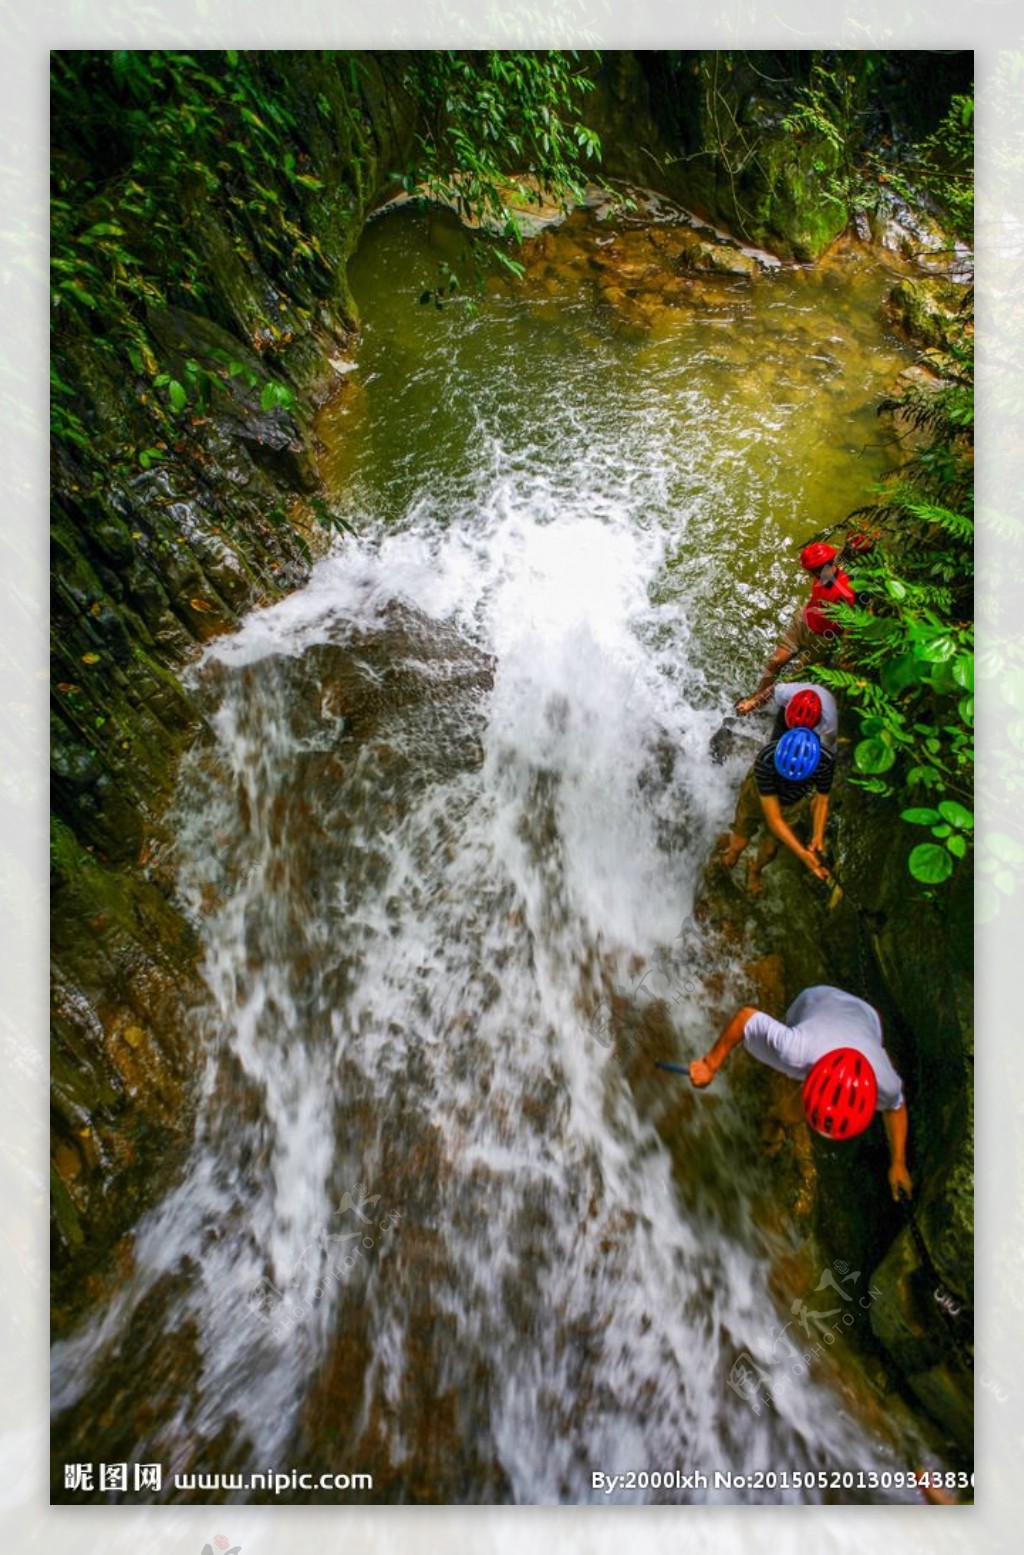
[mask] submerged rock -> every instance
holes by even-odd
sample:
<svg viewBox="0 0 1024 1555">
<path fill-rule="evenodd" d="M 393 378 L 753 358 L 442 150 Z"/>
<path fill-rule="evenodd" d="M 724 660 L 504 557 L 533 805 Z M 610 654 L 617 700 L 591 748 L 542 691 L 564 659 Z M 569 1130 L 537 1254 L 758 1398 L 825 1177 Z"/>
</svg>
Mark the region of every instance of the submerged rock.
<svg viewBox="0 0 1024 1555">
<path fill-rule="evenodd" d="M 681 269 L 721 275 L 755 277 L 762 268 L 753 256 L 729 241 L 711 242 L 694 234 L 686 234 L 678 252 L 676 263 Z"/>
</svg>

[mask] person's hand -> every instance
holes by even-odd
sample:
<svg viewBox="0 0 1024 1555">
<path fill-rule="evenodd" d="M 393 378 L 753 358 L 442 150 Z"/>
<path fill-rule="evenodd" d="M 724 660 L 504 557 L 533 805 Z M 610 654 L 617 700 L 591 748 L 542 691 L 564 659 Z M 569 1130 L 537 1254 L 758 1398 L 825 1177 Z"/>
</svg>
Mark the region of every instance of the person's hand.
<svg viewBox="0 0 1024 1555">
<path fill-rule="evenodd" d="M 904 1163 L 893 1163 L 888 1169 L 888 1180 L 893 1199 L 898 1202 L 903 1193 L 908 1199 L 912 1197 L 913 1188 L 912 1181 Z"/>
<path fill-rule="evenodd" d="M 753 696 L 739 700 L 735 705 L 735 712 L 741 716 L 747 716 L 758 704 L 758 699 Z"/>
<path fill-rule="evenodd" d="M 828 869 L 818 857 L 813 848 L 805 849 L 802 857 L 804 862 L 815 877 L 821 880 L 828 880 L 830 876 Z"/>
<path fill-rule="evenodd" d="M 705 1059 L 701 1058 L 691 1062 L 689 1069 L 689 1076 L 693 1085 L 698 1088 L 703 1088 L 710 1084 L 716 1072 Z"/>
</svg>

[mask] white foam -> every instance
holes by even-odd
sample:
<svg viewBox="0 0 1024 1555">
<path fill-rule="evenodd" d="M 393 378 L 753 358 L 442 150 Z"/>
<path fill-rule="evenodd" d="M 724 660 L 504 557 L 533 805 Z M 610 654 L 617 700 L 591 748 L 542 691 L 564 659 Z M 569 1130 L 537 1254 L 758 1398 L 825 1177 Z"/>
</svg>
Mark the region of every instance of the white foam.
<svg viewBox="0 0 1024 1555">
<path fill-rule="evenodd" d="M 377 1181 L 404 1107 L 436 1131 L 441 1160 L 428 1222 L 415 1229 L 439 1238 L 445 1275 L 430 1292 L 434 1311 L 451 1315 L 456 1342 L 439 1360 L 441 1377 L 461 1396 L 482 1369 L 494 1380 L 486 1429 L 517 1501 L 594 1499 L 586 1466 L 612 1471 L 677 1463 L 871 1467 L 876 1449 L 862 1430 L 838 1419 L 833 1393 L 806 1381 L 758 1416 L 725 1379 L 738 1354 L 758 1350 L 777 1313 L 768 1292 L 768 1256 L 741 1210 L 731 1224 L 683 1208 L 666 1148 L 641 1114 L 619 1066 L 587 1029 L 587 1010 L 610 980 L 628 994 L 665 948 L 677 944 L 672 986 L 680 1058 L 699 1052 L 710 1037 L 702 979 L 725 968 L 690 963 L 679 939 L 709 842 L 731 803 L 727 776 L 709 761 L 706 743 L 723 710 L 688 657 L 689 614 L 705 580 L 699 557 L 665 603 L 656 603 L 666 532 L 649 518 L 650 494 L 667 490 L 667 455 L 656 438 L 643 469 L 593 443 L 554 470 L 485 441 L 474 493 L 439 523 L 443 492 L 416 501 L 397 528 L 370 525 L 317 566 L 307 588 L 249 617 L 235 635 L 210 646 L 198 677 L 217 685 L 213 753 L 197 752 L 186 775 L 181 816 L 182 888 L 205 940 L 207 1054 L 195 1147 L 185 1178 L 138 1227 L 134 1272 L 110 1308 L 54 1354 L 59 1400 L 80 1402 L 142 1297 L 173 1275 L 167 1324 L 192 1325 L 202 1365 L 197 1398 L 166 1401 L 154 1447 L 181 1452 L 184 1434 L 214 1437 L 235 1416 L 259 1465 L 285 1450 L 307 1390 L 332 1345 L 339 1287 L 327 1288 L 289 1339 L 276 1341 L 246 1299 L 262 1276 L 280 1284 L 336 1213 L 340 1166 L 392 1203 L 408 1196 L 406 1178 Z M 297 729 L 288 676 L 318 647 L 356 643 L 363 679 L 386 703 L 370 742 L 345 754 L 328 786 L 305 787 L 303 761 L 340 739 L 336 722 L 311 735 Z M 367 1400 L 375 1387 L 398 1408 L 391 1459 L 414 1452 L 400 1414 L 408 1386 L 409 1283 L 419 1270 L 397 1234 L 373 1271 Z M 726 1085 L 714 1106 L 696 1110 L 688 1146 L 741 1198 L 754 1166 Z M 365 646 L 390 630 L 399 605 L 421 634 L 400 665 L 423 689 L 410 703 L 389 706 L 387 674 Z M 304 805 L 323 835 L 311 876 L 299 876 L 288 819 Z M 479 679 L 483 653 L 494 657 L 493 685 L 453 700 L 445 690 L 449 662 Z M 479 734 L 482 762 L 448 770 L 448 743 Z M 337 1130 L 338 1106 L 359 1099 L 358 1151 Z M 404 806 L 385 791 L 417 780 L 421 786 Z"/>
</svg>

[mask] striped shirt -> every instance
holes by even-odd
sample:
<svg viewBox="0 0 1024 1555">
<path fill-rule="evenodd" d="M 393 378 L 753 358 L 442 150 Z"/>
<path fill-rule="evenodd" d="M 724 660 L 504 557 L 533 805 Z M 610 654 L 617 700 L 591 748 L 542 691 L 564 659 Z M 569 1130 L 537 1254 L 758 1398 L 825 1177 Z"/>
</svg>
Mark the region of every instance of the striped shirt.
<svg viewBox="0 0 1024 1555">
<path fill-rule="evenodd" d="M 822 794 L 828 794 L 832 787 L 835 765 L 835 757 L 823 747 L 817 769 L 811 777 L 799 782 L 786 779 L 779 774 L 774 762 L 774 756 L 778 741 L 773 741 L 759 751 L 754 763 L 755 783 L 760 796 L 776 796 L 783 807 L 796 803 L 812 790 Z"/>
</svg>

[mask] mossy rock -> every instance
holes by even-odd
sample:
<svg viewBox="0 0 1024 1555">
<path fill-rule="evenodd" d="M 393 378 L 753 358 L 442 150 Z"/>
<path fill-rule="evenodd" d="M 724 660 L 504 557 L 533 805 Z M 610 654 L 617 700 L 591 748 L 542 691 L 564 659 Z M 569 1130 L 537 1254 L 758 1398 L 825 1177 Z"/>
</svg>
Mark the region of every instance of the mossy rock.
<svg viewBox="0 0 1024 1555">
<path fill-rule="evenodd" d="M 964 295 L 953 285 L 940 277 L 916 280 L 902 279 L 890 290 L 883 304 L 883 315 L 890 327 L 911 342 L 927 348 L 946 349 L 960 330 L 959 309 Z"/>
<path fill-rule="evenodd" d="M 763 142 L 755 163 L 738 182 L 739 188 L 733 200 L 738 228 L 750 241 L 787 254 L 800 261 L 815 261 L 845 229 L 849 217 L 846 207 L 828 188 L 829 177 L 836 172 L 837 153 L 829 143 L 816 136 L 802 143 L 781 127 Z"/>
</svg>

